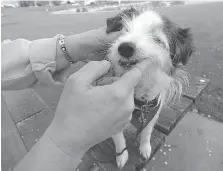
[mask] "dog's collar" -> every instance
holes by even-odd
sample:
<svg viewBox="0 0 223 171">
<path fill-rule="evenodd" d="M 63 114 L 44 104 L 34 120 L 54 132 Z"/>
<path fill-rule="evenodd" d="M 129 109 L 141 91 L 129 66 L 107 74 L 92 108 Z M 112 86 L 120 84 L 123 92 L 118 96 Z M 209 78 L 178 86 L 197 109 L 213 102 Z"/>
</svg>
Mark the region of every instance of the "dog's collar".
<svg viewBox="0 0 223 171">
<path fill-rule="evenodd" d="M 140 133 L 154 117 L 159 109 L 160 105 L 158 98 L 159 98 L 159 94 L 156 98 L 150 101 L 144 101 L 136 99 L 134 99 L 135 103 L 135 105 L 139 108 L 139 112 L 135 112 L 137 118 L 139 118 L 140 124 L 136 133 L 135 140 L 134 140 L 135 142 L 137 138 Z"/>
<path fill-rule="evenodd" d="M 152 108 L 156 107 L 158 104 L 158 102 L 159 94 L 156 98 L 150 101 L 144 100 L 140 100 L 135 98 L 134 101 L 136 106 L 140 108 L 144 105 L 145 105 Z"/>
<path fill-rule="evenodd" d="M 141 129 L 143 129 L 148 123 L 151 119 L 152 118 L 154 117 L 158 110 L 160 106 L 160 103 L 158 99 L 159 98 L 159 94 L 156 98 L 150 101 L 145 101 L 147 100 L 141 101 L 143 100 L 134 99 L 135 105 L 136 105 L 136 109 L 135 110 L 140 112 L 136 112 L 136 117 L 140 118 L 141 125 Z"/>
</svg>

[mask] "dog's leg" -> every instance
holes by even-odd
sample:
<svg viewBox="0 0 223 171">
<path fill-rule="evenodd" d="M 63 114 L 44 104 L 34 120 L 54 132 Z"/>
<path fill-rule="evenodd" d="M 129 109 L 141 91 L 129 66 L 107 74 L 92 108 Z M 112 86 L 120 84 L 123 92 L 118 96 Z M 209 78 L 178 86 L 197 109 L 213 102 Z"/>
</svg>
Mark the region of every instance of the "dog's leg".
<svg viewBox="0 0 223 171">
<path fill-rule="evenodd" d="M 121 153 L 123 150 L 124 149 L 126 148 L 126 142 L 124 137 L 123 132 L 121 132 L 113 136 L 112 137 L 112 138 L 115 144 L 116 149 L 116 153 Z M 121 155 L 117 156 L 116 157 L 116 162 L 118 167 L 120 168 L 124 167 L 124 166 L 126 163 L 128 159 L 128 152 L 126 149 Z"/>
<path fill-rule="evenodd" d="M 144 158 L 145 157 L 146 159 L 150 159 L 149 158 L 151 154 L 151 146 L 150 141 L 152 132 L 155 125 L 159 117 L 160 112 L 162 108 L 162 106 L 161 104 L 155 116 L 154 117 L 144 129 L 142 130 L 140 140 L 140 146 L 139 148 L 140 152 Z"/>
</svg>

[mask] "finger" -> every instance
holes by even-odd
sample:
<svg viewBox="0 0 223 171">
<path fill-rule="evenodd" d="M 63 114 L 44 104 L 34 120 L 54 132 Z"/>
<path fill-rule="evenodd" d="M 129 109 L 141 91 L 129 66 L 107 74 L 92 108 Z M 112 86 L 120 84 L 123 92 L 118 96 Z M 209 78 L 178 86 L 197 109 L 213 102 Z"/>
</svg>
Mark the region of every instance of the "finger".
<svg viewBox="0 0 223 171">
<path fill-rule="evenodd" d="M 123 75 L 119 80 L 112 84 L 115 86 L 115 87 L 120 89 L 128 91 L 125 93 L 129 94 L 138 84 L 141 80 L 142 79 L 144 70 L 145 70 L 149 67 L 151 63 L 150 60 L 143 60 L 130 70 Z"/>
<path fill-rule="evenodd" d="M 79 34 L 75 36 L 82 40 L 83 42 L 89 42 L 91 46 L 92 45 L 96 45 L 94 46 L 99 50 L 100 50 L 104 49 L 105 45 L 112 42 L 118 38 L 121 34 L 121 32 L 115 32 L 108 34 L 106 32 L 106 27 L 104 26 L 94 30 L 90 30 Z M 99 44 L 104 45 L 102 46 L 95 46 Z M 93 41 L 96 44 L 92 44 Z M 86 44 L 89 45 L 88 43 Z"/>
<path fill-rule="evenodd" d="M 68 52 L 73 58 L 76 61 L 90 60 L 92 61 L 103 60 L 111 43 L 119 37 L 120 33 L 118 32 L 110 34 L 106 34 L 106 29 L 107 28 L 103 27 L 95 30 L 92 30 L 78 34 L 66 37 L 66 43 L 68 51 Z"/>
<path fill-rule="evenodd" d="M 135 108 L 134 97 L 134 90 L 132 90 L 128 95 L 127 99 L 126 100 L 126 106 L 128 107 L 129 113 L 132 113 Z"/>
<path fill-rule="evenodd" d="M 99 52 L 107 48 L 108 48 L 108 44 L 109 44 L 116 40 L 121 34 L 121 32 L 115 32 L 107 34 L 106 31 L 106 26 L 104 26 L 97 29 L 88 31 L 78 36 L 82 37 L 89 42 L 94 42 L 93 43 L 93 44 L 91 43 L 91 48 L 89 52 Z"/>
<path fill-rule="evenodd" d="M 71 75 L 78 71 L 79 70 L 85 65 L 86 65 L 86 62 L 85 62 L 82 61 L 78 62 L 72 65 L 68 68 L 62 69 L 64 70 L 57 71 L 53 73 L 53 77 L 55 81 L 64 82 L 62 83 L 66 82 L 67 78 Z"/>
<path fill-rule="evenodd" d="M 108 47 L 107 49 L 103 47 L 97 46 L 97 48 L 104 48 L 104 50 L 92 52 L 93 53 L 89 53 L 86 55 L 86 59 L 90 60 L 91 61 L 97 61 L 104 60 L 108 52 Z"/>
<path fill-rule="evenodd" d="M 104 77 L 98 81 L 97 82 L 97 86 L 100 86 L 107 85 L 111 84 L 119 79 L 119 77 Z"/>
<path fill-rule="evenodd" d="M 74 74 L 76 81 L 78 80 L 78 82 L 79 86 L 83 86 L 84 87 L 92 85 L 95 81 L 104 75 L 109 71 L 111 64 L 109 61 L 104 60 L 102 61 L 93 61 L 88 63 L 79 70 L 79 71 Z"/>
<path fill-rule="evenodd" d="M 112 42 L 116 40 L 121 34 L 120 30 L 119 32 L 114 32 L 107 34 L 106 31 L 107 27 L 103 26 L 105 27 L 102 27 L 97 30 L 98 34 L 95 35 L 97 35 L 96 39 L 97 38 L 99 42 L 103 44 L 107 44 Z"/>
</svg>

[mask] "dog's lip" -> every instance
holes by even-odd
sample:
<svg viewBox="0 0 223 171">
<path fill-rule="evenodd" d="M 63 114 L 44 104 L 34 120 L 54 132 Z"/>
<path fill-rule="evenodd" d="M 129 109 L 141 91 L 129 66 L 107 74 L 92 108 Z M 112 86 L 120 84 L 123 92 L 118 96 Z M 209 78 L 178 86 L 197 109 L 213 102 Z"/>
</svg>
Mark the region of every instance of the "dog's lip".
<svg viewBox="0 0 223 171">
<path fill-rule="evenodd" d="M 140 60 L 133 60 L 125 61 L 119 60 L 119 65 L 125 68 L 129 68 L 137 64 Z"/>
</svg>

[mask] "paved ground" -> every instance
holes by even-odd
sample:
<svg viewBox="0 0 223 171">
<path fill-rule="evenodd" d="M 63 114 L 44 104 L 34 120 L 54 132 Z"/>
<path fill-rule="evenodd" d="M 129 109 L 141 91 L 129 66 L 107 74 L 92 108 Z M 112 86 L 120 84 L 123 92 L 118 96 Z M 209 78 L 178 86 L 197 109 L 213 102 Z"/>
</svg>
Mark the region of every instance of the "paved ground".
<svg viewBox="0 0 223 171">
<path fill-rule="evenodd" d="M 223 140 L 223 136 L 222 132 L 223 128 L 223 124 L 206 118 L 195 113 L 187 113 L 187 115 L 179 122 L 177 126 L 170 135 L 166 138 L 166 142 L 161 148 L 155 155 L 150 162 L 147 170 L 150 171 L 223 171 L 223 148 L 222 144 Z"/>
</svg>

